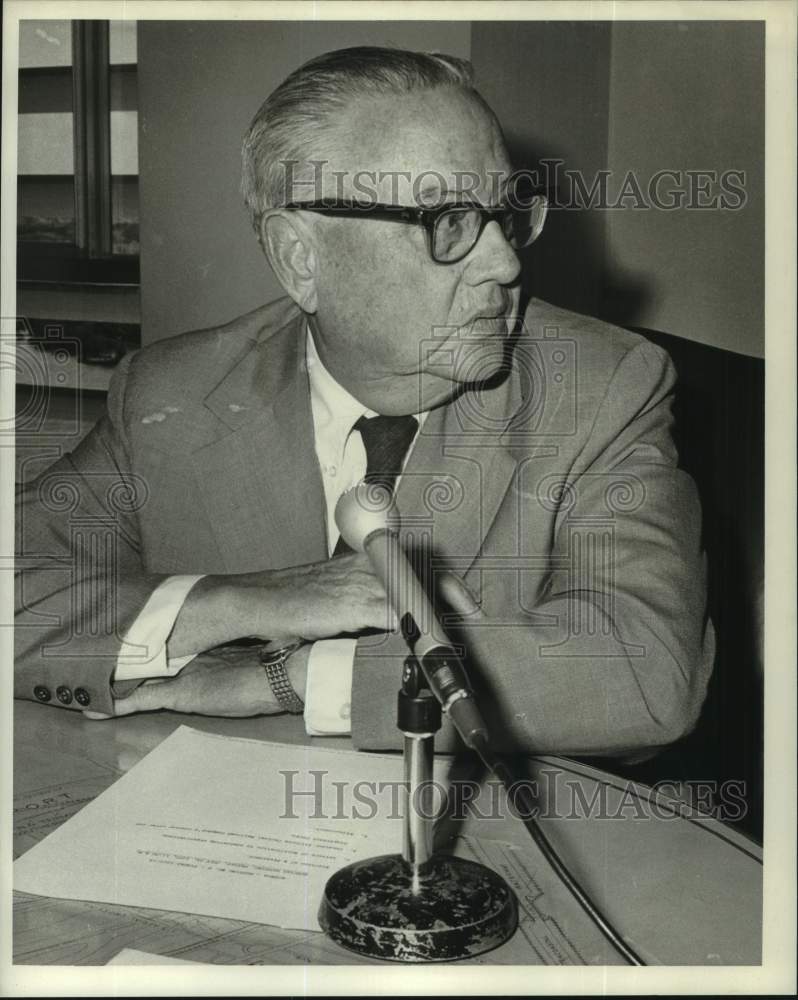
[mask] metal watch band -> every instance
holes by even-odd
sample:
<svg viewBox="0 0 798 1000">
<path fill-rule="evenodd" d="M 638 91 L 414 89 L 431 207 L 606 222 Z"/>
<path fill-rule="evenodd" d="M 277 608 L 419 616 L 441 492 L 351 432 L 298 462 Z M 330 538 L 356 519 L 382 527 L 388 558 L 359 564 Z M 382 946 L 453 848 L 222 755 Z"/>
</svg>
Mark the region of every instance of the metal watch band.
<svg viewBox="0 0 798 1000">
<path fill-rule="evenodd" d="M 297 641 L 290 644 L 272 649 L 266 648 L 262 649 L 260 656 L 272 693 L 282 709 L 292 714 L 301 714 L 304 710 L 304 702 L 292 687 L 284 665 L 291 654 L 305 644 L 301 641 Z"/>
</svg>

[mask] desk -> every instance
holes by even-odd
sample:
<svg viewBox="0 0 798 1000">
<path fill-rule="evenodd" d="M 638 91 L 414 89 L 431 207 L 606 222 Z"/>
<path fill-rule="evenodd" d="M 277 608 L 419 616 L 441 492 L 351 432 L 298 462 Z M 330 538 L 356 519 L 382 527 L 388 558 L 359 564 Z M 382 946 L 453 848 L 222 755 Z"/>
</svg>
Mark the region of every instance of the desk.
<svg viewBox="0 0 798 1000">
<path fill-rule="evenodd" d="M 542 815 L 550 813 L 544 790 L 555 785 L 543 775 L 558 773 L 556 788 L 561 796 L 561 779 L 581 792 L 575 801 L 591 802 L 600 791 L 607 794 L 605 814 L 568 819 L 569 804 L 558 800 L 560 816 L 543 819 L 543 826 L 571 869 L 618 928 L 629 935 L 648 962 L 669 965 L 755 965 L 761 962 L 761 849 L 730 826 L 710 818 L 683 818 L 668 799 L 658 798 L 660 819 L 642 806 L 652 800 L 645 786 L 629 786 L 610 774 L 563 759 L 542 756 L 529 760 L 529 773 L 540 778 Z M 285 716 L 230 720 L 158 712 L 101 722 L 85 720 L 81 714 L 26 702 L 15 702 L 15 857 L 26 850 L 122 775 L 182 723 L 209 732 L 302 745 L 311 743 L 297 718 Z M 320 934 L 283 930 L 263 925 L 144 909 L 54 899 L 16 893 L 14 900 L 14 963 L 41 965 L 103 965 L 124 947 L 201 962 L 237 965 L 292 964 L 375 964 L 341 949 Z M 531 842 L 522 824 L 511 816 L 481 823 L 470 816 L 460 831 L 528 847 Z M 508 964 L 510 944 L 473 961 L 483 964 Z M 312 740 L 314 744 L 342 748 L 347 739 Z M 608 951 L 606 961 L 622 963 Z"/>
</svg>

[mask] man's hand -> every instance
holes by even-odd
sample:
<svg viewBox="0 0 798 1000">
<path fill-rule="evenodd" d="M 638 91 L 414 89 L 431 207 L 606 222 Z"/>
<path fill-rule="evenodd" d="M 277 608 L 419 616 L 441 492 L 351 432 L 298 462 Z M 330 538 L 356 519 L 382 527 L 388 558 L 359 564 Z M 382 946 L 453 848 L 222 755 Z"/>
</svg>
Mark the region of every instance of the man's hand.
<svg viewBox="0 0 798 1000">
<path fill-rule="evenodd" d="M 319 563 L 261 574 L 247 574 L 241 577 L 226 577 L 228 585 L 233 584 L 235 597 L 248 612 L 248 619 L 257 622 L 258 630 L 254 634 L 266 637 L 287 635 L 298 636 L 310 641 L 371 628 L 389 631 L 397 627 L 396 616 L 388 604 L 384 586 L 372 570 L 367 556 L 362 553 L 352 553 Z M 271 621 L 276 615 L 285 629 L 275 631 Z"/>
<path fill-rule="evenodd" d="M 132 691 L 126 698 L 116 699 L 114 717 L 89 710 L 82 713 L 89 719 L 104 719 L 146 711 L 168 710 L 194 714 L 235 717 L 275 714 L 281 711 L 271 692 L 259 655 L 259 647 L 235 646 L 209 650 L 188 663 L 176 677 L 146 681 Z M 453 573 L 443 572 L 437 579 L 438 593 L 450 610 L 465 620 L 471 621 L 482 618 L 479 606 L 462 580 Z M 293 689 L 304 699 L 311 643 L 307 643 L 294 652 L 285 664 Z M 323 589 L 332 580 L 347 576 L 352 570 L 338 565 L 337 571 L 321 583 Z M 307 594 L 313 588 L 307 579 L 297 584 L 296 578 L 288 587 L 297 586 Z M 329 566 L 358 560 L 356 556 L 345 556 L 321 565 Z M 285 597 L 286 602 L 297 599 L 295 592 Z M 384 592 L 381 588 L 383 613 L 386 606 Z M 308 573 L 315 567 L 302 567 L 303 573 Z M 294 637 L 288 632 L 285 637 L 286 642 Z M 285 571 L 285 576 L 289 577 L 296 571 Z"/>
<path fill-rule="evenodd" d="M 176 677 L 150 680 L 135 688 L 126 698 L 116 699 L 114 716 L 88 711 L 83 713 L 88 719 L 104 719 L 146 711 L 166 710 L 205 715 L 236 717 L 275 714 L 282 711 L 272 694 L 264 669 L 259 661 L 259 647 L 230 647 L 206 652 L 188 663 Z M 293 653 L 285 665 L 293 688 L 304 699 L 310 645 L 304 645 Z"/>
<path fill-rule="evenodd" d="M 200 580 L 190 592 L 177 619 L 168 643 L 168 655 L 174 657 L 199 652 L 245 636 L 261 637 L 265 640 L 293 636 L 310 641 L 373 628 L 389 632 L 397 627 L 396 616 L 387 602 L 384 586 L 371 570 L 367 557 L 361 553 L 353 553 L 318 563 L 284 569 L 232 575 L 211 575 Z"/>
</svg>

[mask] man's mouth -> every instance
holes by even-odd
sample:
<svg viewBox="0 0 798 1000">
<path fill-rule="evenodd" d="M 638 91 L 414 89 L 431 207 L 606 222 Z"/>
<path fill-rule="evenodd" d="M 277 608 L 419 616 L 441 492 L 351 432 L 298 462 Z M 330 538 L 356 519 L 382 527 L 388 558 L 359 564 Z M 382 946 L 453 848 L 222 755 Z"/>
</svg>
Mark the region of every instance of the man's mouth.
<svg viewBox="0 0 798 1000">
<path fill-rule="evenodd" d="M 488 312 L 480 312 L 471 318 L 464 326 L 465 331 L 475 330 L 474 331 L 486 330 L 493 332 L 500 328 L 505 328 L 507 324 L 507 310 L 495 311 Z"/>
<path fill-rule="evenodd" d="M 481 321 L 506 320 L 511 307 L 511 301 L 509 297 L 503 297 L 502 302 L 488 304 L 477 311 L 462 325 L 466 327 L 471 326 Z"/>
</svg>

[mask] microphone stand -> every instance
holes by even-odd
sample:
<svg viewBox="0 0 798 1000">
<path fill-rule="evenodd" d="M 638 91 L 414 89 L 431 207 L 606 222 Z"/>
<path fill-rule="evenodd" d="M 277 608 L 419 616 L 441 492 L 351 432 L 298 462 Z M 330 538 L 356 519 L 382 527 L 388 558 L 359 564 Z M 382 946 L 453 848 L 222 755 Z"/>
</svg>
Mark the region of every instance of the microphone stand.
<svg viewBox="0 0 798 1000">
<path fill-rule="evenodd" d="M 402 854 L 385 855 L 351 864 L 335 873 L 327 882 L 319 913 L 319 923 L 333 941 L 364 956 L 400 962 L 443 962 L 473 957 L 498 947 L 514 934 L 518 920 L 517 898 L 500 875 L 475 862 L 433 852 L 434 819 L 432 814 L 433 792 L 434 735 L 441 727 L 441 706 L 429 688 L 416 658 L 411 654 L 405 661 L 397 708 L 397 724 L 404 736 L 404 761 L 407 790 Z"/>
</svg>

